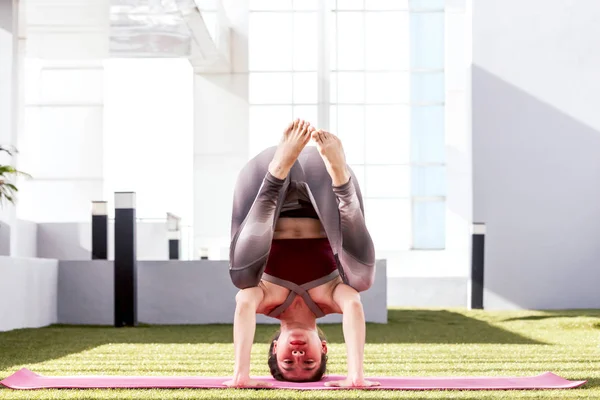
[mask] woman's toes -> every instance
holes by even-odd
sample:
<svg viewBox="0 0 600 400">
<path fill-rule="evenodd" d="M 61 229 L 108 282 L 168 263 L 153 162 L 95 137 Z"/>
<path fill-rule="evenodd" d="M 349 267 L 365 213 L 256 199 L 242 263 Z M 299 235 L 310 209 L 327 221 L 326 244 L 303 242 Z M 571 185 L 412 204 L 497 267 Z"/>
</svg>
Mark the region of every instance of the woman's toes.
<svg viewBox="0 0 600 400">
<path fill-rule="evenodd" d="M 287 133 L 291 132 L 294 128 L 294 122 L 292 122 L 294 121 L 290 122 L 288 126 L 286 127 L 285 132 Z"/>
</svg>

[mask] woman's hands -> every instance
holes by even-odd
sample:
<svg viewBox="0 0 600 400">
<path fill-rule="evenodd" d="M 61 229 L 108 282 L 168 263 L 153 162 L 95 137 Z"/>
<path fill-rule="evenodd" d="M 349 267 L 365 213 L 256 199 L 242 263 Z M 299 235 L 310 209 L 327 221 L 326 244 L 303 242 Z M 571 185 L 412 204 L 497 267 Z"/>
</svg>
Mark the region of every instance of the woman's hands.
<svg viewBox="0 0 600 400">
<path fill-rule="evenodd" d="M 352 379 L 348 377 L 343 380 L 326 382 L 324 386 L 333 387 L 369 387 L 378 386 L 381 384 L 378 382 L 370 381 L 363 379 Z"/>
<path fill-rule="evenodd" d="M 234 377 L 233 379 L 223 382 L 224 385 L 231 388 L 236 387 L 234 388 L 253 387 L 271 387 L 272 385 L 271 383 L 252 379 L 248 376 L 241 377 Z"/>
</svg>

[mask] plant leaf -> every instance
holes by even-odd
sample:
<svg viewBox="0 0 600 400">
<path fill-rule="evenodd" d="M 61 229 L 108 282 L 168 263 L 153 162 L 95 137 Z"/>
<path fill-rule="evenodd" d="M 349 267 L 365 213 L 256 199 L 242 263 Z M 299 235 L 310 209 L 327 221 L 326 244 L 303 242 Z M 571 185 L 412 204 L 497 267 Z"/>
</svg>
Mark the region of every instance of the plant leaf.
<svg viewBox="0 0 600 400">
<path fill-rule="evenodd" d="M 12 156 L 17 152 L 15 148 L 9 148 L 4 146 L 0 146 L 0 152 L 5 152 L 11 156 Z"/>
</svg>

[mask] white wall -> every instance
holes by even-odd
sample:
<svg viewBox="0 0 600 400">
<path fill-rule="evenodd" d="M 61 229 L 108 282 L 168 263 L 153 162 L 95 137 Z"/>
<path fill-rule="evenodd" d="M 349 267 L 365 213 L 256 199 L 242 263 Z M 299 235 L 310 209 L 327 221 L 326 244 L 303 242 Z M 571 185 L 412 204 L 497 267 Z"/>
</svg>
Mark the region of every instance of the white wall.
<svg viewBox="0 0 600 400">
<path fill-rule="evenodd" d="M 58 273 L 58 261 L 27 258 L 13 258 L 0 256 L 0 306 L 0 331 L 24 328 L 34 328 L 56 323 L 57 319 L 57 295 Z"/>
<path fill-rule="evenodd" d="M 487 223 L 486 251 L 485 308 L 551 308 L 600 307 L 598 284 L 600 280 L 600 158 L 600 54 L 598 50 L 600 34 L 600 3 L 596 0 L 497 0 L 473 1 L 473 24 L 472 116 L 474 184 L 474 220 Z"/>
<path fill-rule="evenodd" d="M 154 324 L 189 324 L 232 323 L 235 309 L 235 296 L 237 289 L 232 285 L 229 275 L 227 261 L 144 261 L 137 263 L 137 295 L 138 318 L 140 322 Z M 96 260 L 92 261 L 61 261 L 59 266 L 60 278 L 58 285 L 58 323 L 77 324 L 112 324 L 114 320 L 114 267 L 111 261 Z M 386 282 L 386 272 L 385 261 L 378 259 L 376 278 L 372 289 L 362 294 L 366 322 L 387 323 Z M 320 319 L 319 323 L 341 323 L 341 315 L 333 314 Z M 274 318 L 258 315 L 256 323 L 278 323 Z"/>
<path fill-rule="evenodd" d="M 22 220 L 16 220 L 13 228 L 16 234 L 12 235 L 11 252 L 11 257 L 22 257 L 33 258 L 37 257 L 37 231 L 38 225 L 34 222 Z"/>
<path fill-rule="evenodd" d="M 39 223 L 37 230 L 37 251 L 38 257 L 62 260 L 91 260 L 91 223 Z M 165 222 L 138 222 L 136 226 L 136 254 L 138 260 L 168 260 L 168 248 L 167 227 Z M 108 228 L 108 259 L 114 259 L 114 222 L 110 221 Z"/>
</svg>

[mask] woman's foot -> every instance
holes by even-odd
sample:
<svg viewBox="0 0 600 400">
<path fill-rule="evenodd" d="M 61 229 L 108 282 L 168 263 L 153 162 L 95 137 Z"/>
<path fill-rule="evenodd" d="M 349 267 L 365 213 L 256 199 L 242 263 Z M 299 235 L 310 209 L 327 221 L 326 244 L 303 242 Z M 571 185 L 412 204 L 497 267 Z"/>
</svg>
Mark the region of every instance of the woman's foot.
<svg viewBox="0 0 600 400">
<path fill-rule="evenodd" d="M 297 119 L 288 126 L 284 132 L 272 161 L 269 166 L 269 172 L 275 177 L 281 179 L 285 179 L 294 163 L 302 150 L 310 140 L 314 128 L 310 126 L 309 122 Z"/>
<path fill-rule="evenodd" d="M 333 134 L 320 130 L 312 132 L 312 137 L 317 144 L 317 148 L 324 161 L 326 168 L 332 179 L 333 186 L 340 186 L 348 182 L 350 178 L 350 174 L 346 166 L 345 156 L 341 140 Z"/>
</svg>

